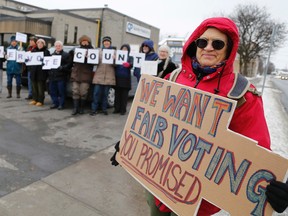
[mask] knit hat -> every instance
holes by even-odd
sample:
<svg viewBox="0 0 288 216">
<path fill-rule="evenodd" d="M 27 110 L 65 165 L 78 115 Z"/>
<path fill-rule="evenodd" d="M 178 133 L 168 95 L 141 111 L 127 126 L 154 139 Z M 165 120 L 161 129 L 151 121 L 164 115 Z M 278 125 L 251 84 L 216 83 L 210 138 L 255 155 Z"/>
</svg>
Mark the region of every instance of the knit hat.
<svg viewBox="0 0 288 216">
<path fill-rule="evenodd" d="M 16 37 L 14 35 L 10 37 L 10 42 L 17 40 L 16 39 Z"/>
<path fill-rule="evenodd" d="M 169 46 L 165 45 L 161 45 L 163 46 L 160 46 L 158 50 L 161 51 L 166 51 L 170 56 L 170 50 Z"/>
<path fill-rule="evenodd" d="M 46 44 L 45 40 L 40 38 L 41 39 L 38 39 L 36 43 L 37 43 L 37 44 L 41 42 L 45 47 L 46 45 Z"/>
<path fill-rule="evenodd" d="M 79 39 L 79 44 L 83 43 L 81 42 L 84 41 L 88 41 L 89 44 L 91 44 L 91 38 L 86 35 L 82 35 Z"/>
<path fill-rule="evenodd" d="M 104 41 L 110 41 L 108 42 L 112 43 L 112 40 L 110 36 L 104 36 L 102 40 L 102 44 Z"/>
</svg>

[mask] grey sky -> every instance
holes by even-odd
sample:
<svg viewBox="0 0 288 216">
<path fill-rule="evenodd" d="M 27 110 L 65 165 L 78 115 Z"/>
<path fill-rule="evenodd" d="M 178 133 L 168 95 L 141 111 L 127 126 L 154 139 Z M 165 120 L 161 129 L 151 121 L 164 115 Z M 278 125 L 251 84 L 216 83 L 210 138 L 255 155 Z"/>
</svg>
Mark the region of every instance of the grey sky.
<svg viewBox="0 0 288 216">
<path fill-rule="evenodd" d="M 208 17 L 222 15 L 220 14 L 227 15 L 233 13 L 233 11 L 238 4 L 255 4 L 261 7 L 266 7 L 267 12 L 271 14 L 271 18 L 276 20 L 279 22 L 284 22 L 288 25 L 288 17 L 287 13 L 288 9 L 288 1 L 284 0 L 256 0 L 252 1 L 244 0 L 216 0 L 195 1 L 185 0 L 157 0 L 159 1 L 151 0 L 140 1 L 130 0 L 124 0 L 120 1 L 112 0 L 82 0 L 80 1 L 72 0 L 67 3 L 67 1 L 51 0 L 19 0 L 17 1 L 49 9 L 64 9 L 87 8 L 93 8 L 104 7 L 105 3 L 110 8 L 127 15 L 145 22 L 160 29 L 160 33 L 161 37 L 170 35 L 174 36 L 185 37 L 189 35 L 202 20 Z M 288 34 L 287 36 L 287 41 L 279 51 L 271 56 L 271 61 L 279 68 L 288 68 Z"/>
</svg>

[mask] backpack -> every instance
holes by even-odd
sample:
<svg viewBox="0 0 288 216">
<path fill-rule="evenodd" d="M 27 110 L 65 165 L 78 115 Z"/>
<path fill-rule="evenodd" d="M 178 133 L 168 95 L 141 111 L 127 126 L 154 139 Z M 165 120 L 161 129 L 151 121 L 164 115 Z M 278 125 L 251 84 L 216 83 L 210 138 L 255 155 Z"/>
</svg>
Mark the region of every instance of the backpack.
<svg viewBox="0 0 288 216">
<path fill-rule="evenodd" d="M 255 95 L 260 96 L 261 96 L 261 93 L 257 91 L 258 90 L 254 87 L 252 87 L 250 81 L 245 77 L 239 73 L 235 73 L 235 77 L 234 82 L 231 89 L 230 90 L 227 95 L 228 98 L 232 99 L 237 101 L 237 105 L 236 108 L 240 107 L 242 105 L 246 102 L 246 100 L 244 96 L 247 91 L 250 92 Z M 171 74 L 168 80 L 174 82 L 175 82 L 178 76 L 182 70 L 182 68 L 176 68 Z"/>
</svg>

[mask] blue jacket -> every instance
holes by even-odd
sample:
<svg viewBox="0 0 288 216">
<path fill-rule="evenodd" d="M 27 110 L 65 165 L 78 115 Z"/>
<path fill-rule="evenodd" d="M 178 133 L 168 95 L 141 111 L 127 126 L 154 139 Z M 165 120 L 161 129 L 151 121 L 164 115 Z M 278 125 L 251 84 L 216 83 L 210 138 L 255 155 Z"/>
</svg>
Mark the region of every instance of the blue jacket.
<svg viewBox="0 0 288 216">
<path fill-rule="evenodd" d="M 147 53 L 146 53 L 145 57 L 145 61 L 156 61 L 158 58 L 158 54 L 154 52 L 154 48 L 153 45 L 154 45 L 153 41 L 148 39 L 149 40 L 146 40 L 141 44 L 140 51 L 141 52 L 143 53 L 143 47 L 144 45 L 148 46 L 150 51 Z M 141 74 L 141 69 L 139 68 L 134 68 L 134 70 L 133 74 L 137 79 L 138 83 L 139 82 Z"/>
<path fill-rule="evenodd" d="M 23 64 L 16 62 L 16 60 L 7 60 L 6 71 L 8 75 L 17 74 L 21 74 L 22 69 L 22 65 Z M 18 50 L 18 45 L 17 45 L 14 47 L 10 45 L 7 49 L 14 49 Z"/>
</svg>

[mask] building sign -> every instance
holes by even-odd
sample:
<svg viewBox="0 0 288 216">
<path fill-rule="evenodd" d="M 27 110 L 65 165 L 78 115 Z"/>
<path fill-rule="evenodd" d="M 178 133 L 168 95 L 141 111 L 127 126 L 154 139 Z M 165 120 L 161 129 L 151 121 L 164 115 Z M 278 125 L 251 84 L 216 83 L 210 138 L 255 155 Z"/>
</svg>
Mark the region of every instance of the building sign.
<svg viewBox="0 0 288 216">
<path fill-rule="evenodd" d="M 288 160 L 272 152 L 257 145 L 255 141 L 228 129 L 229 124 L 236 107 L 236 101 L 203 91 L 148 75 L 144 74 L 141 78 L 121 139 L 119 153 L 116 157 L 117 161 L 136 179 L 147 189 L 164 203 L 179 216 L 196 215 L 201 201 L 205 199 L 234 215 L 257 215 L 272 215 L 272 207 L 266 202 L 265 188 L 273 178 L 284 182 L 287 178 Z"/>
<path fill-rule="evenodd" d="M 151 34 L 151 30 L 138 25 L 130 22 L 127 22 L 126 27 L 126 32 L 136 35 L 141 36 L 145 38 L 150 38 Z"/>
</svg>

